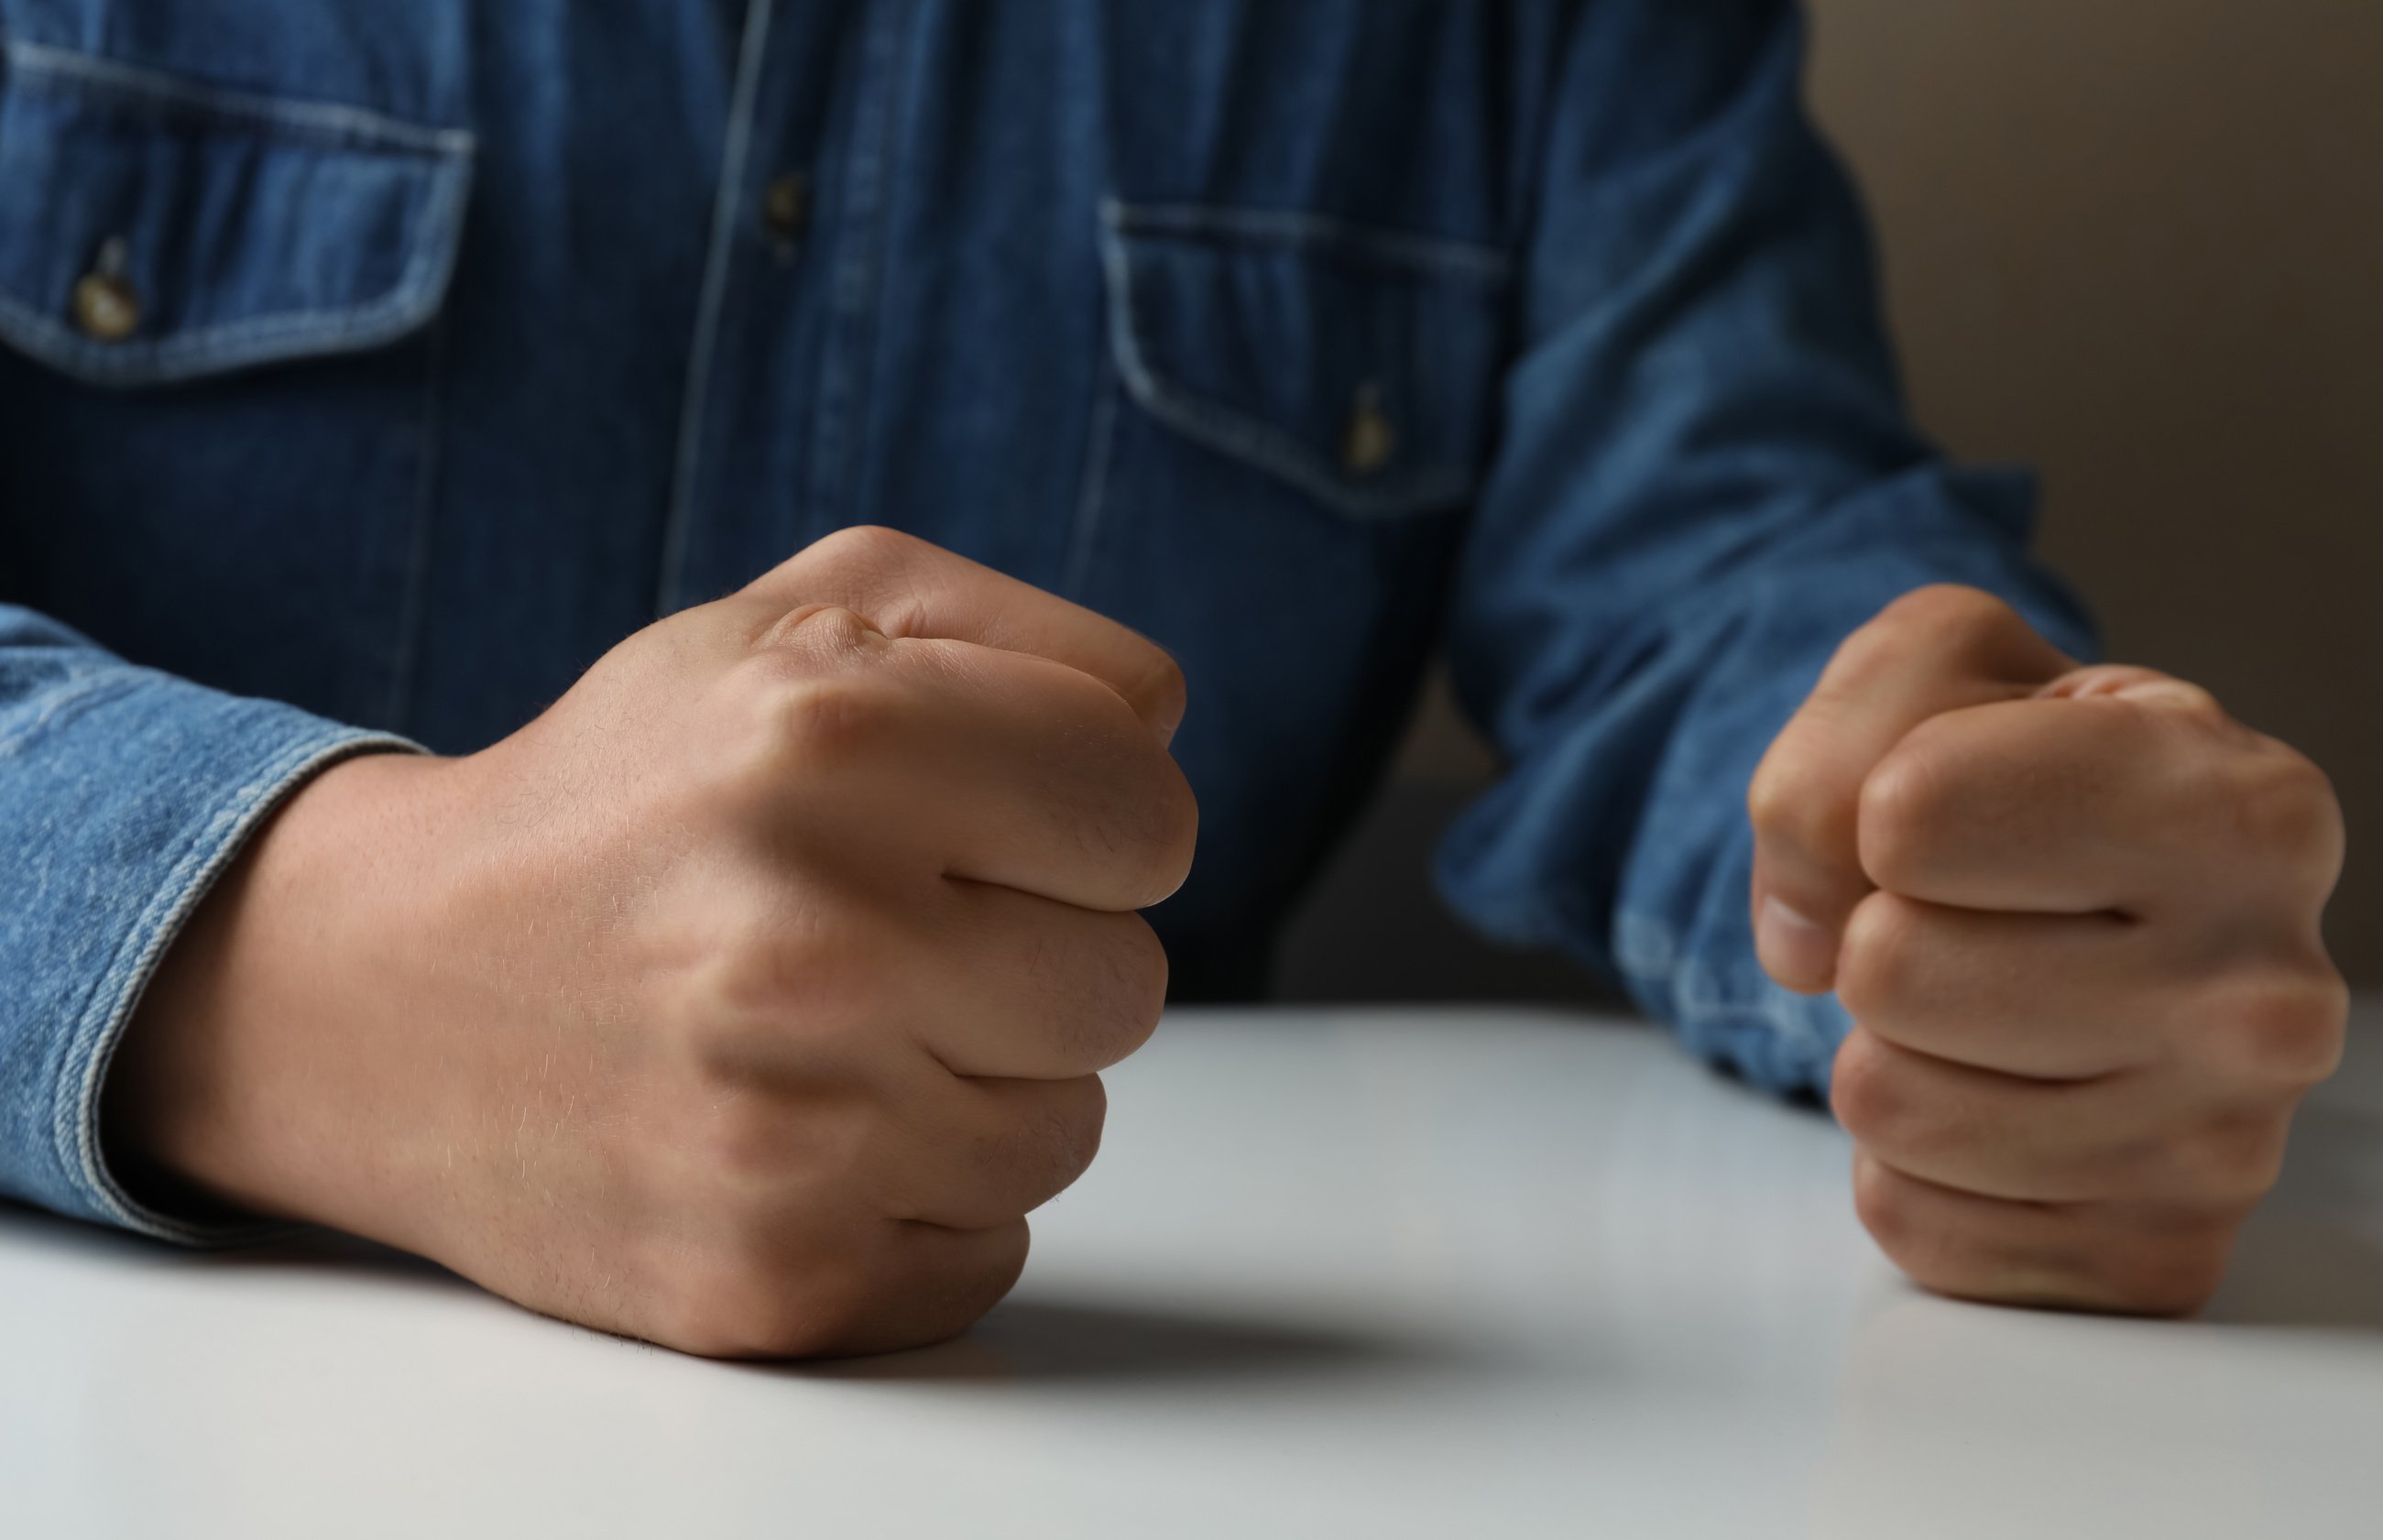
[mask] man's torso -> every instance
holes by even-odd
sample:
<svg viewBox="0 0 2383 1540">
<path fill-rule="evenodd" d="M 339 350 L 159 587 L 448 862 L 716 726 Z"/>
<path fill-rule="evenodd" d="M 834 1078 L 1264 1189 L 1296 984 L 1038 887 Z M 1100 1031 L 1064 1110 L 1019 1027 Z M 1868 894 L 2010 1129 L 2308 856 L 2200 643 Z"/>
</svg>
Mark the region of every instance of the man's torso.
<svg viewBox="0 0 2383 1540">
<path fill-rule="evenodd" d="M 1493 441 L 1548 17 L 1504 6 L 1065 1 L 999 8 L 927 0 L 582 6 L 455 0 L 0 0 L 8 54 L 0 116 L 0 598 L 42 609 L 135 660 L 463 751 L 518 727 L 611 644 L 661 612 L 724 592 L 838 525 L 894 524 L 1122 619 L 1179 654 L 1194 702 L 1178 747 L 1205 810 L 1200 870 L 1167 918 L 1179 953 L 1249 954 L 1380 760 L 1426 655 L 1464 512 Z"/>
</svg>

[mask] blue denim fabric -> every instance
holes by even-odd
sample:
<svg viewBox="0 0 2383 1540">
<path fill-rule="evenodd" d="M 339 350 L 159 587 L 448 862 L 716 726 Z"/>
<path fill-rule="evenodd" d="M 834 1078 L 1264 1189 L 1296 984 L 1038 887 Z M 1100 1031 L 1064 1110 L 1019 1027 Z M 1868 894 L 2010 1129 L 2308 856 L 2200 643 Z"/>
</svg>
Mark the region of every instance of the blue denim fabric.
<svg viewBox="0 0 2383 1540">
<path fill-rule="evenodd" d="M 1271 930 L 1376 779 L 1436 649 L 1508 764 L 1447 839 L 1438 881 L 1452 905 L 1495 937 L 1562 949 L 1620 980 L 1697 1052 L 1777 1089 L 1821 1085 L 1844 1015 L 1765 982 L 1747 932 L 1747 777 L 1839 640 L 1900 591 L 1950 578 L 2003 593 L 2073 652 L 2091 647 L 2079 610 L 2026 554 L 2027 482 L 1951 467 L 1908 423 L 1881 330 L 1860 213 L 1797 105 L 1802 31 L 1790 0 L 625 0 L 601 6 L 486 0 L 0 0 L 0 1192 L 186 1239 L 201 1232 L 131 1204 L 105 1174 L 95 1110 L 111 1043 L 181 918 L 274 801 L 334 755 L 407 745 L 467 751 L 519 727 L 613 642 L 662 613 L 730 589 L 836 526 L 892 524 L 1122 619 L 1179 655 L 1194 706 L 1176 745 L 1204 813 L 1193 880 L 1154 916 L 1186 996 L 1261 989 Z M 102 337 L 76 298 L 100 269 L 138 311 L 130 336 Z"/>
</svg>

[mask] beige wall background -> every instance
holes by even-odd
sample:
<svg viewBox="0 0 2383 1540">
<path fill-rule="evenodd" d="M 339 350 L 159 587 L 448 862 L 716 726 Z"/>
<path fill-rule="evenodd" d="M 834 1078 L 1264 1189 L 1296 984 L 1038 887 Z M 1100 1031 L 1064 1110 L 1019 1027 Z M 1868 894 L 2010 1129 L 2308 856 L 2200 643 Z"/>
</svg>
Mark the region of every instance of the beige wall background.
<svg viewBox="0 0 2383 1540">
<path fill-rule="evenodd" d="M 1816 0 L 1815 105 L 1861 174 L 1882 227 L 1892 308 L 1920 419 L 1963 455 L 2033 461 L 2048 477 L 2043 548 L 2097 604 L 2113 654 L 2182 673 L 2213 688 L 2239 717 L 2304 749 L 2333 774 L 2352 827 L 2352 858 L 2331 916 L 2336 955 L 2356 981 L 2383 983 L 2383 860 L 2367 859 L 2366 833 L 2383 837 L 2383 4 L 2376 0 Z"/>
<path fill-rule="evenodd" d="M 2383 984 L 2383 0 L 1809 0 L 1815 18 L 1814 105 L 1860 175 L 1880 226 L 1893 315 L 1920 418 L 1964 458 L 2032 462 L 2047 477 L 2043 548 L 2095 602 L 2114 656 L 2167 669 L 2208 685 L 2242 719 L 2301 747 L 2332 773 L 2349 814 L 2352 858 L 2330 917 L 2336 956 L 2355 982 Z M 1437 700 L 1404 761 L 1408 779 L 1444 786 L 1479 775 L 1486 762 Z"/>
</svg>

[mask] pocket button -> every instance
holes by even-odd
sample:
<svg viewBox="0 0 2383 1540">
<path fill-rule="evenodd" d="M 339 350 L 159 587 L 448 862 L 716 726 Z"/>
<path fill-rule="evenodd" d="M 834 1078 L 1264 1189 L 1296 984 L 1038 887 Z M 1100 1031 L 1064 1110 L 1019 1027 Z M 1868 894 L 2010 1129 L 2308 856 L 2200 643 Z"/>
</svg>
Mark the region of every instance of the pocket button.
<svg viewBox="0 0 2383 1540">
<path fill-rule="evenodd" d="M 131 337 L 142 320 L 139 293 L 123 275 L 126 254 L 121 239 L 112 239 L 104 245 L 93 269 L 75 284 L 71 298 L 72 320 L 83 335 L 102 343 L 117 343 Z"/>
<path fill-rule="evenodd" d="M 1343 467 L 1353 475 L 1370 475 L 1388 463 L 1396 449 L 1396 432 L 1380 403 L 1378 388 L 1370 382 L 1359 388 L 1342 437 Z"/>
<path fill-rule="evenodd" d="M 772 240 L 782 256 L 790 253 L 807 231 L 810 212 L 809 183 L 800 173 L 787 173 L 771 182 L 765 191 L 762 207 L 763 221 Z"/>
</svg>

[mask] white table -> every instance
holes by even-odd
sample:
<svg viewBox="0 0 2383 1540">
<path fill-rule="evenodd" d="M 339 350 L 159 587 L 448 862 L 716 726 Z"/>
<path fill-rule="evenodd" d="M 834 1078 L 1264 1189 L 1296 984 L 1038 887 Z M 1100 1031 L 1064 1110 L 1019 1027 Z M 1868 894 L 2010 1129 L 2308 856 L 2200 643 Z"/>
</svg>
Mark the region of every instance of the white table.
<svg viewBox="0 0 2383 1540">
<path fill-rule="evenodd" d="M 1038 1219 L 1036 1255 L 1014 1299 L 960 1342 L 894 1358 L 813 1368 L 736 1367 L 692 1360 L 534 1318 L 424 1265 L 350 1244 L 196 1258 L 9 1209 L 0 1210 L 0 1534 L 19 1540 L 79 1536 L 2375 1536 L 2383 1534 L 2383 1009 L 2369 1008 L 2347 1074 L 2303 1117 L 2288 1184 L 2256 1225 L 2218 1307 L 2200 1324 L 2149 1324 L 2003 1312 L 1927 1299 L 1900 1283 L 1849 1216 L 1845 1140 L 1821 1116 L 1771 1104 L 1686 1063 L 1651 1029 L 1550 1013 L 1178 1014 L 1147 1052 L 1113 1075 L 1109 1140 L 1095 1171 Z"/>
</svg>

